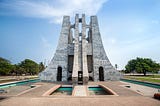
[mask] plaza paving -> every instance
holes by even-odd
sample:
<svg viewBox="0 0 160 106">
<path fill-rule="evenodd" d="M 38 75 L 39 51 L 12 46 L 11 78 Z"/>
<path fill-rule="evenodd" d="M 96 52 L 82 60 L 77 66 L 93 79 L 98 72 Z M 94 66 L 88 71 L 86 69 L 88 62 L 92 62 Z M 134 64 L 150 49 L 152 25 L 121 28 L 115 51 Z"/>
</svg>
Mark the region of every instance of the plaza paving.
<svg viewBox="0 0 160 106">
<path fill-rule="evenodd" d="M 112 95 L 102 95 L 82 96 L 78 96 L 64 95 L 58 96 L 54 95 L 50 96 L 41 96 L 50 89 L 57 85 L 56 83 L 36 83 L 34 84 L 38 86 L 37 87 L 30 89 L 25 90 L 21 92 L 14 93 L 15 95 L 10 96 L 6 94 L 4 95 L 0 94 L 1 97 L 6 97 L 6 99 L 0 100 L 0 106 L 129 106 L 127 105 L 134 106 L 160 106 L 160 101 L 152 98 L 153 94 L 158 91 L 151 89 L 153 88 L 148 89 L 150 93 L 146 95 L 144 95 L 138 91 L 134 90 L 137 89 L 141 91 L 142 93 L 144 89 L 144 93 L 145 93 L 146 87 L 142 86 L 139 87 L 131 85 L 131 87 L 131 88 L 129 88 L 124 87 L 124 85 L 130 85 L 127 83 L 123 83 L 119 81 L 110 81 L 106 82 L 89 82 L 89 85 L 97 85 L 102 84 L 107 87 L 113 90 L 118 96 Z M 130 89 L 132 88 L 133 87 L 133 89 Z"/>
</svg>

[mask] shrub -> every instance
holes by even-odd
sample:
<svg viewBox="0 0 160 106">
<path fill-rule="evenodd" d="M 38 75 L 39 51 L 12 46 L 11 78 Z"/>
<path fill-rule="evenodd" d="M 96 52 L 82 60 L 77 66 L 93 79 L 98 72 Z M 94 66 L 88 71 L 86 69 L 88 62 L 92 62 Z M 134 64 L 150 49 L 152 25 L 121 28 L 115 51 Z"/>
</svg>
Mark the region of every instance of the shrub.
<svg viewBox="0 0 160 106">
<path fill-rule="evenodd" d="M 154 98 L 160 100 L 160 93 L 155 93 L 154 96 Z"/>
</svg>

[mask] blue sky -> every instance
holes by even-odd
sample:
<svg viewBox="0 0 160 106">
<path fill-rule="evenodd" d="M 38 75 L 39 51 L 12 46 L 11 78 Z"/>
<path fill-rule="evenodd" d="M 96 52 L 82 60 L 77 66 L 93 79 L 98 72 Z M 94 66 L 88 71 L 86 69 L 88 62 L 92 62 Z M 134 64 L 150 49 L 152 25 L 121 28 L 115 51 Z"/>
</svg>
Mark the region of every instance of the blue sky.
<svg viewBox="0 0 160 106">
<path fill-rule="evenodd" d="M 104 46 L 108 57 L 113 65 L 118 63 L 119 69 L 124 69 L 124 66 L 127 64 L 128 60 L 138 57 L 143 57 L 150 58 L 156 61 L 156 62 L 160 62 L 160 51 L 159 47 L 160 43 L 160 0 L 68 0 L 70 1 L 62 0 L 0 0 L 0 56 L 9 59 L 13 63 L 17 63 L 25 59 L 25 58 L 29 58 L 38 62 L 44 61 L 49 62 L 53 56 L 56 49 L 61 28 L 62 16 L 67 15 L 71 16 L 72 20 L 74 20 L 74 15 L 77 13 L 86 13 L 88 21 L 90 15 L 98 15 L 99 25 Z"/>
</svg>

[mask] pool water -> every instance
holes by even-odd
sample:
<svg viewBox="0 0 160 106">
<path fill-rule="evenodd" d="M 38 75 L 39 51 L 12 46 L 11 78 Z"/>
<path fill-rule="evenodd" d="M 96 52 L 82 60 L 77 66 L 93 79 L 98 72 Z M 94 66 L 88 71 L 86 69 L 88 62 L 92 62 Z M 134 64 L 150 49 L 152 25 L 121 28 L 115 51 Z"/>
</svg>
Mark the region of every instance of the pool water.
<svg viewBox="0 0 160 106">
<path fill-rule="evenodd" d="M 88 89 L 91 91 L 103 91 L 104 89 L 100 87 L 89 87 Z"/>
<path fill-rule="evenodd" d="M 5 84 L 1 84 L 0 87 L 0 89 L 5 88 L 11 87 L 14 86 L 25 85 L 35 83 L 41 81 L 38 79 L 31 79 L 29 80 L 20 81 L 16 82 L 13 82 Z"/>
<path fill-rule="evenodd" d="M 141 85 L 150 87 L 160 89 L 160 85 L 151 83 L 144 82 L 132 80 L 126 79 L 121 79 L 121 81 L 132 83 Z"/>
<path fill-rule="evenodd" d="M 71 95 L 72 93 L 73 88 L 71 87 L 61 87 L 59 88 L 52 93 L 51 95 Z"/>
<path fill-rule="evenodd" d="M 72 87 L 61 87 L 56 90 L 58 91 L 72 91 Z"/>
<path fill-rule="evenodd" d="M 110 93 L 104 90 L 105 89 L 99 86 L 95 87 L 88 87 L 89 93 L 89 95 L 112 95 Z"/>
<path fill-rule="evenodd" d="M 90 85 L 92 86 L 88 86 L 87 93 L 88 91 L 89 95 L 114 95 L 106 88 L 104 88 L 98 85 Z M 56 95 L 72 95 L 73 87 L 74 86 L 70 86 L 66 85 L 68 86 L 62 86 L 58 88 L 50 94 L 51 96 Z"/>
</svg>

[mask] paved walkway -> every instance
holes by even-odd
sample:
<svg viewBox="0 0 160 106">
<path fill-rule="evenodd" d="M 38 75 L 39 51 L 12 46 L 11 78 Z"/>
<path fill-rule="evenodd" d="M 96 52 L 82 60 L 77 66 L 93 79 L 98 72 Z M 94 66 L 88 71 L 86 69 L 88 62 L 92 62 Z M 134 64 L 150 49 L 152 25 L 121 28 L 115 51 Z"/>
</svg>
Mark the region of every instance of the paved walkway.
<svg viewBox="0 0 160 106">
<path fill-rule="evenodd" d="M 34 98 L 20 97 L 16 97 L 6 100 L 2 100 L 4 101 L 0 102 L 0 106 L 160 106 L 160 102 L 158 100 L 152 99 L 148 97 L 144 97 L 140 96 L 141 97 L 130 96 L 132 97 L 118 97 L 102 98 L 91 97 L 93 98 L 86 97 L 82 97 L 66 98 Z"/>
<path fill-rule="evenodd" d="M 154 94 L 158 92 L 158 89 L 149 87 L 136 84 L 125 82 L 121 82 L 130 86 L 131 87 L 127 89 L 130 89 L 141 94 L 145 96 L 153 97 Z"/>
<path fill-rule="evenodd" d="M 73 92 L 73 96 L 87 96 L 87 90 L 86 86 L 80 85 L 76 86 L 75 85 Z"/>
<path fill-rule="evenodd" d="M 124 85 L 126 84 L 119 82 L 121 81 L 108 81 L 106 82 L 89 82 L 89 85 L 93 85 L 104 84 L 102 85 L 106 86 L 111 89 L 120 96 L 142 96 L 140 94 L 132 90 L 130 90 L 120 85 Z"/>
<path fill-rule="evenodd" d="M 37 88 L 23 94 L 22 94 L 18 96 L 30 97 L 34 97 L 41 96 L 47 91 L 51 88 L 57 84 L 49 83 L 38 83 L 36 84 L 40 86 L 38 87 Z"/>
<path fill-rule="evenodd" d="M 69 95 L 65 96 L 42 96 L 43 94 L 51 88 L 57 84 L 53 83 L 38 83 L 38 85 L 42 85 L 21 95 L 13 97 L 12 96 L 6 99 L 0 100 L 0 106 L 129 106 L 160 106 L 160 101 L 152 98 L 152 97 L 143 96 L 139 94 L 139 93 L 135 91 L 122 86 L 123 85 L 125 85 L 125 83 L 121 83 L 120 81 L 109 81 L 107 82 L 89 82 L 89 85 L 97 85 L 102 84 L 107 87 L 111 89 L 120 96 L 99 95 L 101 96 L 93 95 L 81 96 L 73 96 Z M 82 90 L 83 95 L 84 95 L 85 94 L 83 90 L 86 89 L 80 86 L 77 88 L 77 94 L 75 95 L 82 95 L 78 90 L 79 89 L 84 89 Z M 1 94 L 0 96 L 1 98 Z"/>
</svg>

